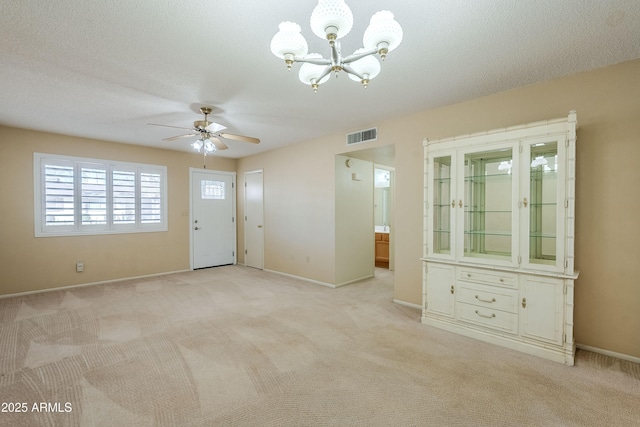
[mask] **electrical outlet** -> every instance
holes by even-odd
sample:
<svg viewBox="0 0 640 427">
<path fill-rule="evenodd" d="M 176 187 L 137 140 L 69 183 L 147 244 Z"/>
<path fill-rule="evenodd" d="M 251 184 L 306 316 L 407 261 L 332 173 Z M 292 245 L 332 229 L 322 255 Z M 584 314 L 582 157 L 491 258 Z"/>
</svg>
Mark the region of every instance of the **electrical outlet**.
<svg viewBox="0 0 640 427">
<path fill-rule="evenodd" d="M 79 272 L 83 272 L 84 268 L 84 265 L 82 261 L 77 261 L 76 266 L 76 271 Z"/>
</svg>

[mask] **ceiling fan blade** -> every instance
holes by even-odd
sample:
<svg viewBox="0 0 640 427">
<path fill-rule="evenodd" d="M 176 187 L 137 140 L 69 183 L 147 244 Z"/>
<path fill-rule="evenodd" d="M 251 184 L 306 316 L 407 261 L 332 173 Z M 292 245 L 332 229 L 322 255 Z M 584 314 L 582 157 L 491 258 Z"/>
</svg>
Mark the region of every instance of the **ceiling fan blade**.
<svg viewBox="0 0 640 427">
<path fill-rule="evenodd" d="M 260 143 L 260 139 L 251 137 L 233 134 L 227 133 L 219 133 L 219 137 L 220 136 L 227 139 L 231 139 L 243 141 L 252 143 L 256 144 Z"/>
<path fill-rule="evenodd" d="M 215 137 L 211 140 L 217 150 L 224 150 L 228 149 L 228 146 L 221 141 L 216 135 L 212 135 Z"/>
<path fill-rule="evenodd" d="M 205 120 L 199 120 L 194 122 L 194 127 L 197 129 L 204 129 L 210 132 L 217 132 L 221 130 L 226 129 L 226 126 L 223 125 L 218 123 L 212 122 Z"/>
<path fill-rule="evenodd" d="M 198 134 L 192 133 L 188 133 L 190 134 L 186 134 L 172 137 L 162 139 L 165 141 L 173 141 L 179 139 L 196 136 Z"/>
<path fill-rule="evenodd" d="M 192 130 L 191 128 L 181 127 L 168 125 L 158 124 L 148 123 L 148 125 L 159 126 L 164 127 L 168 127 L 181 129 Z"/>
</svg>

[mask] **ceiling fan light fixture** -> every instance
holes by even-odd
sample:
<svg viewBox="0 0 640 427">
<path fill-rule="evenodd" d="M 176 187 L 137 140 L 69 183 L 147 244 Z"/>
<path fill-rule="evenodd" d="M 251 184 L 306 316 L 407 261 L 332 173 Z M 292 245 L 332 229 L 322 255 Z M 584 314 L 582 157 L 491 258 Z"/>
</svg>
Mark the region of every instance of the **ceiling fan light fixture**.
<svg viewBox="0 0 640 427">
<path fill-rule="evenodd" d="M 202 139 L 198 139 L 191 144 L 192 147 L 195 151 L 200 152 L 202 148 L 204 143 Z"/>
<path fill-rule="evenodd" d="M 204 146 L 205 152 L 209 154 L 215 152 L 216 150 L 214 143 L 208 138 L 204 140 Z"/>
</svg>

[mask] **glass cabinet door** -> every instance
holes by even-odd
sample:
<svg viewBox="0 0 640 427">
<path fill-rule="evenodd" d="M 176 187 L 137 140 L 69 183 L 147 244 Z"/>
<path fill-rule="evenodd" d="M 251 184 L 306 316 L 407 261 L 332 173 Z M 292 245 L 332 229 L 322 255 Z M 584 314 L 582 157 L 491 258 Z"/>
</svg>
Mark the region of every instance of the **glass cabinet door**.
<svg viewBox="0 0 640 427">
<path fill-rule="evenodd" d="M 513 145 L 507 148 L 491 151 L 467 153 L 464 156 L 464 206 L 463 218 L 464 228 L 463 239 L 464 257 L 469 257 L 481 259 L 502 260 L 513 263 L 514 243 L 513 233 L 514 223 L 513 216 L 514 196 L 513 189 L 514 184 L 513 171 L 514 166 Z"/>
<path fill-rule="evenodd" d="M 527 259 L 528 263 L 540 266 L 549 265 L 552 269 L 561 264 L 557 254 L 564 252 L 558 238 L 559 226 L 563 221 L 563 210 L 562 201 L 564 197 L 563 187 L 558 185 L 559 181 L 564 173 L 560 165 L 559 140 L 546 140 L 531 144 L 525 150 L 526 158 L 523 173 L 528 172 L 526 179 L 527 188 L 523 188 L 523 198 L 522 203 L 525 214 L 523 218 L 528 245 L 525 249 L 528 253 Z"/>
<path fill-rule="evenodd" d="M 452 229 L 453 223 L 452 212 L 452 208 L 455 204 L 452 188 L 452 155 L 439 156 L 433 159 L 431 190 L 432 192 L 432 212 L 431 225 L 433 232 L 432 252 L 435 254 L 452 255 Z"/>
</svg>

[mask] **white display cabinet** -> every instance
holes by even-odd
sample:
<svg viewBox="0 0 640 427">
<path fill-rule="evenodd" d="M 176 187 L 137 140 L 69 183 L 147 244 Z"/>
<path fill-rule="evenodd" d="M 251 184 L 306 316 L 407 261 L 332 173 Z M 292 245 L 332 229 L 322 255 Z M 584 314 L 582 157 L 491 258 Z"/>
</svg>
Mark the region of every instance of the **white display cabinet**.
<svg viewBox="0 0 640 427">
<path fill-rule="evenodd" d="M 573 110 L 566 118 L 534 123 L 470 135 L 424 142 L 425 164 L 423 323 L 572 365 L 576 348 L 573 341 L 573 286 L 578 274 L 574 269 L 575 174 L 576 114 Z"/>
</svg>

